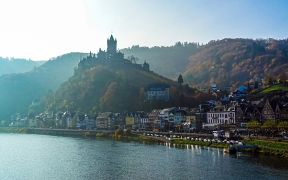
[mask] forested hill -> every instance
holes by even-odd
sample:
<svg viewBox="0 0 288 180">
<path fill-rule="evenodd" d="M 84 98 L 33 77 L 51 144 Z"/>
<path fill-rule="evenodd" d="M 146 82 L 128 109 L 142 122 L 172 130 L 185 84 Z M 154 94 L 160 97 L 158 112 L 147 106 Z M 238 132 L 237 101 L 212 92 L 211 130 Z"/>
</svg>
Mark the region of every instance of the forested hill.
<svg viewBox="0 0 288 180">
<path fill-rule="evenodd" d="M 115 112 L 132 111 L 146 110 L 153 107 L 154 105 L 158 107 L 165 106 L 169 107 L 177 104 L 179 99 L 179 92 L 177 83 L 161 76 L 155 73 L 134 67 L 133 65 L 125 64 L 104 63 L 96 65 L 92 68 L 75 73 L 67 82 L 63 83 L 59 89 L 56 92 L 55 96 L 57 109 L 67 110 L 67 109 L 84 112 L 92 112 L 111 111 Z M 165 84 L 170 86 L 171 90 L 170 94 L 172 98 L 169 102 L 164 102 L 161 104 L 144 104 L 144 91 L 147 86 L 152 84 Z M 183 90 L 186 94 L 195 92 L 191 89 L 187 88 Z M 52 97 L 47 99 L 53 99 Z M 49 103 L 53 103 L 53 101 Z"/>
<path fill-rule="evenodd" d="M 151 69 L 159 74 L 172 79 L 176 79 L 180 73 L 184 71 L 186 66 L 187 66 L 189 61 L 189 57 L 199 48 L 199 43 L 181 43 L 179 42 L 172 46 L 167 47 L 163 46 L 159 47 L 157 46 L 149 48 L 149 47 L 132 46 L 131 48 L 126 48 L 119 51 L 124 53 L 126 57 L 133 56 L 139 58 L 137 63 L 142 63 L 146 60 L 150 65 Z"/>
<path fill-rule="evenodd" d="M 211 83 L 216 83 L 224 86 L 229 85 L 235 85 L 252 80 L 258 80 L 277 79 L 288 80 L 288 40 L 275 40 L 271 39 L 265 40 L 237 39 L 224 39 L 217 41 L 212 41 L 198 49 L 197 52 L 190 57 L 189 64 L 186 69 L 184 75 L 184 80 L 188 81 L 192 85 L 203 86 L 207 86 Z"/>
<path fill-rule="evenodd" d="M 6 74 L 17 73 L 21 73 L 28 72 L 39 66 L 45 62 L 46 61 L 34 61 L 25 59 L 13 58 L 4 58 L 0 57 L 0 76 Z"/>
<path fill-rule="evenodd" d="M 65 81 L 71 76 L 73 75 L 74 69 L 77 65 L 82 56 L 83 57 L 87 55 L 83 53 L 69 53 L 64 55 L 54 58 L 48 61 L 42 65 L 36 68 L 29 72 L 24 73 L 4 75 L 0 77 L 0 120 L 4 119 L 5 120 L 9 119 L 11 114 L 20 113 L 27 113 L 28 108 L 31 103 L 39 98 L 50 90 L 56 89 L 59 85 Z"/>
</svg>

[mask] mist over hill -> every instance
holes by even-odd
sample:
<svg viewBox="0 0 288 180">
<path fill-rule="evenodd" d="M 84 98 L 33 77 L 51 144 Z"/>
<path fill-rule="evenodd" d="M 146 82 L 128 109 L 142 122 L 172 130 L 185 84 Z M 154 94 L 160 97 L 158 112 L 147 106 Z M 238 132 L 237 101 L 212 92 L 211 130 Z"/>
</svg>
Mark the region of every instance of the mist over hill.
<svg viewBox="0 0 288 180">
<path fill-rule="evenodd" d="M 149 63 L 152 70 L 164 76 L 172 79 L 176 79 L 180 73 L 184 71 L 186 66 L 187 66 L 189 61 L 189 57 L 200 47 L 199 43 L 183 43 L 179 42 L 172 46 L 167 47 L 163 46 L 159 47 L 157 46 L 149 48 L 150 47 L 141 47 L 137 45 L 130 48 L 121 49 L 120 51 L 124 53 L 125 57 L 134 56 L 138 59 L 138 63 L 142 63 L 145 61 Z"/>
<path fill-rule="evenodd" d="M 225 39 L 217 41 L 212 41 L 198 49 L 197 52 L 190 57 L 189 64 L 186 68 L 184 75 L 184 79 L 190 83 L 188 84 L 199 86 L 209 86 L 212 82 L 222 86 L 236 85 L 250 81 L 259 81 L 271 79 L 277 79 L 288 80 L 288 40 L 276 40 L 272 39 L 264 40 L 238 39 Z"/>
<path fill-rule="evenodd" d="M 27 113 L 28 108 L 30 104 L 34 101 L 38 99 L 45 94 L 50 90 L 55 90 L 59 85 L 65 81 L 71 76 L 73 75 L 74 69 L 77 65 L 82 56 L 86 55 L 83 53 L 70 53 L 54 58 L 46 62 L 45 63 L 29 72 L 16 74 L 12 74 L 4 75 L 0 77 L 0 119 L 9 119 L 11 114 L 18 113 Z"/>
<path fill-rule="evenodd" d="M 6 74 L 17 73 L 21 73 L 28 72 L 39 66 L 45 62 L 46 61 L 35 61 L 19 58 L 6 58 L 0 57 L 0 76 Z"/>
</svg>

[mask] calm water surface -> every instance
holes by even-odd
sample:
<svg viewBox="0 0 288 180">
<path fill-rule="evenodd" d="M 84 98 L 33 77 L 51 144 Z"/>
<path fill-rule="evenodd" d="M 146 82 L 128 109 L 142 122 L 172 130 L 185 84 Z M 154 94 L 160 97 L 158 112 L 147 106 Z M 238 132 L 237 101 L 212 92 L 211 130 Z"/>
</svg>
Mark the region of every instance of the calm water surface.
<svg viewBox="0 0 288 180">
<path fill-rule="evenodd" d="M 102 179 L 174 179 L 269 179 L 288 179 L 288 165 L 287 160 L 268 157 L 233 156 L 224 154 L 222 150 L 210 148 L 202 148 L 195 146 L 190 146 L 186 149 L 182 149 L 158 145 L 147 145 L 139 143 L 97 139 L 87 139 L 39 135 L 4 134 L 0 134 L 0 179 L 25 180 L 57 179 L 61 180 Z"/>
</svg>

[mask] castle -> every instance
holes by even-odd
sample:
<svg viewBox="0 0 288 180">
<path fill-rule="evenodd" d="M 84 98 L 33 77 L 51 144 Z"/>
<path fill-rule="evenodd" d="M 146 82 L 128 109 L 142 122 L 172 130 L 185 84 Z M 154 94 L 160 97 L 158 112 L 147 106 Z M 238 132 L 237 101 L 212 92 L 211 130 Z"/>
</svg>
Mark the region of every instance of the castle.
<svg viewBox="0 0 288 180">
<path fill-rule="evenodd" d="M 113 35 L 112 34 L 108 40 L 107 38 L 107 50 L 101 50 L 101 47 L 99 50 L 97 54 L 92 54 L 90 51 L 90 54 L 86 57 L 81 60 L 78 65 L 78 68 L 83 69 L 89 68 L 95 66 L 95 65 L 100 63 L 119 64 L 124 64 L 133 66 L 137 68 L 140 68 L 146 71 L 150 71 L 150 67 L 148 63 L 145 61 L 143 65 L 134 63 L 133 64 L 132 60 L 126 59 L 124 58 L 124 54 L 119 51 L 117 51 L 117 39 L 113 37 Z"/>
</svg>

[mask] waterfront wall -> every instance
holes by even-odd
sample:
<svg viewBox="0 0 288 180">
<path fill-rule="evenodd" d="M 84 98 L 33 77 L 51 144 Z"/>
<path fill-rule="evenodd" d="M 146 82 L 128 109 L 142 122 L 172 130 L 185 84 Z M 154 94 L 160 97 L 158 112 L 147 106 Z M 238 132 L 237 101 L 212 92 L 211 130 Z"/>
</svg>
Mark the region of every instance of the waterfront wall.
<svg viewBox="0 0 288 180">
<path fill-rule="evenodd" d="M 113 134 L 114 132 L 115 131 L 107 130 L 83 130 L 65 129 L 58 129 L 40 128 L 16 128 L 6 127 L 2 127 L 1 129 L 0 127 L 0 132 L 7 133 L 19 133 L 38 134 L 46 135 L 65 136 L 86 137 L 91 136 L 92 138 L 92 136 L 96 137 L 98 135 L 105 136 L 109 136 Z"/>
<path fill-rule="evenodd" d="M 106 135 L 108 136 L 114 133 L 114 131 L 106 130 L 82 130 L 64 129 L 52 129 L 34 128 L 28 128 L 27 131 L 27 133 L 32 134 L 37 134 L 52 135 L 69 136 L 92 136 L 96 137 L 98 135 L 96 134 Z"/>
</svg>

